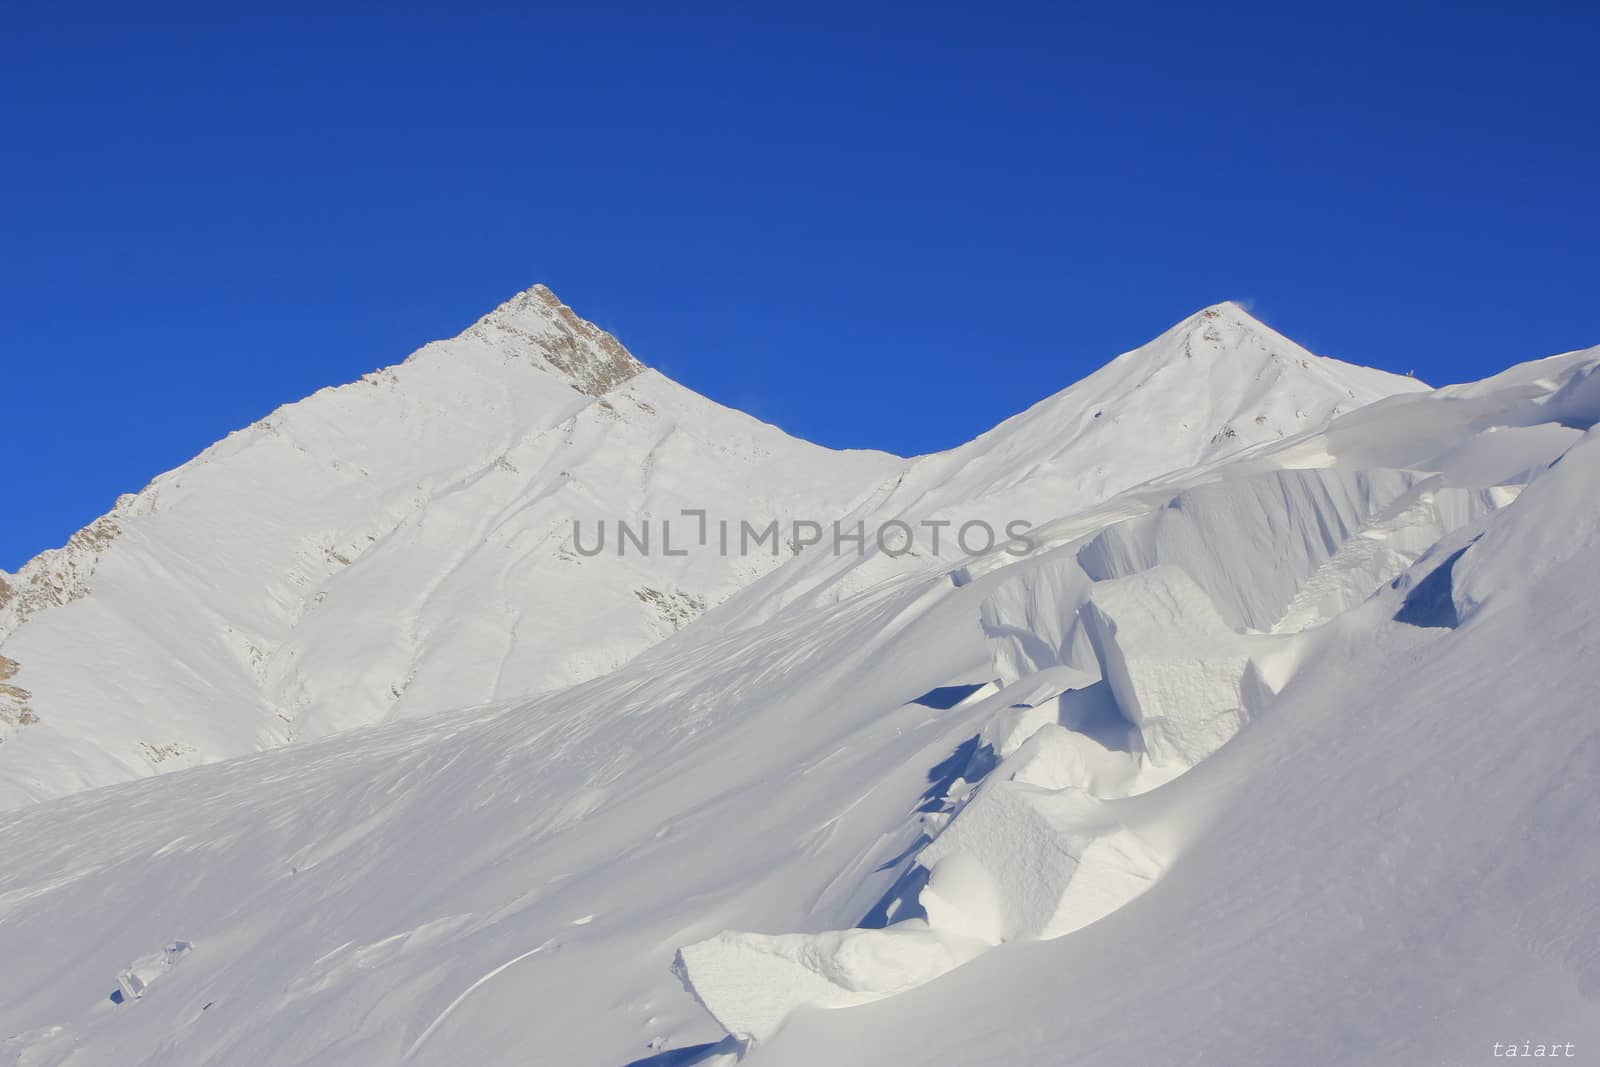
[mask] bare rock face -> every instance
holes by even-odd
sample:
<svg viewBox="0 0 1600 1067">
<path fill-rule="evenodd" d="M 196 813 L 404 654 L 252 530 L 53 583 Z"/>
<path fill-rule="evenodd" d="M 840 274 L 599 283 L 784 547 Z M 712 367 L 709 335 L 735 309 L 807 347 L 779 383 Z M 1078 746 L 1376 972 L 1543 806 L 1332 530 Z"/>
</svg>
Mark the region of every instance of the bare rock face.
<svg viewBox="0 0 1600 1067">
<path fill-rule="evenodd" d="M 644 371 L 645 367 L 614 337 L 577 314 L 544 285 L 536 285 L 509 300 L 479 322 L 469 332 L 493 343 L 509 341 L 519 349 L 535 348 L 554 371 L 568 378 L 573 388 L 589 396 L 600 396 Z"/>
<path fill-rule="evenodd" d="M 4 740 L 8 728 L 28 725 L 38 721 L 28 705 L 31 694 L 28 690 L 8 683 L 20 669 L 20 664 L 15 660 L 0 654 L 0 741 Z"/>
<path fill-rule="evenodd" d="M 88 582 L 103 551 L 122 532 L 114 511 L 73 534 L 64 547 L 40 553 L 9 580 L 0 574 L 0 642 L 32 614 L 45 608 L 64 605 L 86 595 L 89 590 Z"/>
<path fill-rule="evenodd" d="M 634 594 L 640 602 L 651 608 L 660 619 L 668 633 L 677 632 L 705 612 L 708 606 L 704 598 L 680 590 L 664 591 L 648 587 L 634 589 Z"/>
</svg>

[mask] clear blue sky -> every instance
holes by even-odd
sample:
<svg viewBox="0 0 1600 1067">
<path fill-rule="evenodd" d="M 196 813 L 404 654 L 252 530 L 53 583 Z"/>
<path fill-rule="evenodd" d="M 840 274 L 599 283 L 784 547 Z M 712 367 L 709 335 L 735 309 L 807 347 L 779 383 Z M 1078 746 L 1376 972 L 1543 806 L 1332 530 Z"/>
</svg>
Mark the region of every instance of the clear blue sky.
<svg viewBox="0 0 1600 1067">
<path fill-rule="evenodd" d="M 541 280 L 651 363 L 701 392 L 825 444 L 920 452 L 958 444 L 1207 303 L 1233 297 L 1315 350 L 1443 382 L 1478 377 L 1513 361 L 1600 342 L 1600 19 L 1594 4 L 1410 5 L 988 4 L 910 12 L 821 5 L 365 5 L 268 16 L 222 4 L 86 5 L 9 0 L 0 11 L 0 433 L 5 461 L 0 566 L 11 570 L 220 436 L 324 385 L 344 382 L 463 327 L 511 293 Z"/>
</svg>

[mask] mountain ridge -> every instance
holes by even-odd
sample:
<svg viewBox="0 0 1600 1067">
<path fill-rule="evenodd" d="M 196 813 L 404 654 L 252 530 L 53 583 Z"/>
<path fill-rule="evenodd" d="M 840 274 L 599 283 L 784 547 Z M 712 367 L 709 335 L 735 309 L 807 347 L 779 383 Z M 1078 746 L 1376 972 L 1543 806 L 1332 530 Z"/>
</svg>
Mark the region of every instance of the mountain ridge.
<svg viewBox="0 0 1600 1067">
<path fill-rule="evenodd" d="M 1104 498 L 1152 476 L 1323 423 L 1348 405 L 1418 385 L 1386 374 L 1332 370 L 1231 303 L 1205 309 L 960 447 L 909 459 L 868 451 L 826 449 L 694 394 L 643 363 L 540 284 L 516 294 L 452 338 L 427 344 L 401 362 L 279 408 L 119 501 L 110 513 L 0 581 L 0 649 L 13 665 L 0 701 L 0 807 L 248 752 L 385 720 L 556 689 L 608 672 L 758 580 L 789 586 L 758 610 L 814 596 L 844 597 L 902 569 L 957 564 L 962 553 L 947 546 L 900 561 L 873 550 L 865 558 L 695 555 L 610 561 L 603 576 L 575 550 L 577 524 L 670 517 L 687 507 L 760 522 L 979 519 L 997 524 Z M 1212 414 L 1183 416 L 1200 397 Z"/>
<path fill-rule="evenodd" d="M 974 1067 L 1027 1064 L 1408 1063 L 1483 1057 L 1511 1024 L 1589 1044 L 1600 1039 L 1590 886 L 1600 875 L 1593 848 L 1600 724 L 1590 712 L 1595 614 L 1600 348 L 1523 366 L 1474 386 L 1402 395 L 1089 504 L 1040 487 L 1042 546 L 1024 558 L 922 558 L 843 594 L 765 611 L 737 601 L 787 597 L 803 553 L 615 670 L 557 691 L 358 730 L 0 814 L 0 1049 L 26 1062 L 526 1064 L 529 1056 L 574 1067 L 943 1061 Z M 876 514 L 902 467 L 863 470 L 862 514 Z M 460 706 L 472 704 L 470 669 L 449 677 Z M 462 626 L 496 606 L 476 596 L 456 616 Z M 861 583 L 871 556 L 836 577 Z M 1208 424 L 1182 442 L 1205 452 Z"/>
</svg>

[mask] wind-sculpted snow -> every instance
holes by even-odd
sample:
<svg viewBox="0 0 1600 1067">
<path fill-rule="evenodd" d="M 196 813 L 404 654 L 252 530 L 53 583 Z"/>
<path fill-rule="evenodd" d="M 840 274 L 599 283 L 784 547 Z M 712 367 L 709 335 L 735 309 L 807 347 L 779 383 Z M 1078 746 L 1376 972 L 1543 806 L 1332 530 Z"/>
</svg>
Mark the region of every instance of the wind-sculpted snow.
<svg viewBox="0 0 1600 1067">
<path fill-rule="evenodd" d="M 959 945 L 1060 937 L 1110 915 L 1153 887 L 1181 846 L 1183 818 L 1151 826 L 1146 812 L 1172 791 L 1166 784 L 1218 751 L 1253 720 L 1269 715 L 1304 663 L 1320 656 L 1331 636 L 1315 629 L 1357 606 L 1421 557 L 1424 572 L 1394 618 L 1415 625 L 1456 625 L 1450 575 L 1462 548 L 1427 572 L 1429 550 L 1455 531 L 1469 532 L 1518 496 L 1513 479 L 1538 474 L 1526 461 L 1571 444 L 1570 431 L 1502 431 L 1503 450 L 1484 445 L 1492 426 L 1474 426 L 1464 441 L 1439 441 L 1433 469 L 1296 470 L 1256 473 L 1259 456 L 1177 495 L 1147 515 L 1118 519 L 1098 533 L 992 575 L 979 613 L 1003 690 L 978 707 L 1000 705 L 978 737 L 984 751 L 1004 757 L 974 789 L 964 786 L 917 855 L 920 914 L 883 929 L 925 942 L 931 932 Z M 725 1025 L 741 1039 L 766 1040 L 799 1008 L 846 1006 L 889 994 L 799 998 L 780 985 L 751 988 L 730 956 L 749 944 L 734 937 L 715 966 L 699 966 L 694 945 L 679 956 L 679 973 L 715 1017 L 724 995 L 761 1005 L 759 1027 Z M 1440 597 L 1450 610 L 1448 624 L 1407 618 L 1407 607 Z M 1095 712 L 1110 705 L 1132 730 L 1118 737 Z M 805 962 L 806 946 L 832 935 L 793 935 L 790 958 Z M 1143 797 L 1130 823 L 1113 813 Z M 1031 685 L 1043 699 L 1007 699 Z M 1221 614 L 1212 590 L 1231 608 L 1232 623 Z M 1282 636 L 1247 632 L 1274 626 Z"/>
<path fill-rule="evenodd" d="M 1121 712 L 1138 730 L 1145 751 L 1153 764 L 1192 766 L 1211 754 L 1270 702 L 1273 693 L 1251 655 L 1255 647 L 1274 639 L 1242 636 L 1228 627 L 1200 587 L 1178 567 L 1164 566 L 1096 584 L 1080 612 L 1103 675 Z"/>
<path fill-rule="evenodd" d="M 1202 486 L 1177 495 L 1157 512 L 1113 525 L 1080 549 L 1077 560 L 1092 579 L 1103 580 L 1135 574 L 1164 563 L 1181 567 L 1200 588 L 1226 623 L 1233 628 L 1265 630 L 1280 616 L 1307 576 L 1345 544 L 1356 530 L 1408 492 L 1421 476 L 1407 471 L 1318 469 L 1278 471 Z"/>
<path fill-rule="evenodd" d="M 910 920 L 888 929 L 856 929 L 813 935 L 724 934 L 680 949 L 674 968 L 717 1022 L 741 1041 L 764 1039 L 774 1034 L 792 1011 L 802 1008 L 838 1008 L 867 1003 L 922 985 L 977 955 L 983 945 L 928 928 L 921 920 Z"/>
<path fill-rule="evenodd" d="M 1292 601 L 1273 625 L 1275 633 L 1294 633 L 1324 622 L 1359 604 L 1383 584 L 1398 577 L 1449 532 L 1478 522 L 1482 517 L 1514 500 L 1521 482 L 1480 490 L 1446 488 L 1423 490 L 1406 495 L 1351 537 L 1301 584 Z"/>
<path fill-rule="evenodd" d="M 1581 1063 L 1600 1043 L 1600 919 L 1593 906 L 1600 861 L 1592 845 L 1600 828 L 1600 723 L 1592 713 L 1595 670 L 1587 654 L 1600 640 L 1593 604 L 1600 567 L 1600 453 L 1592 431 L 1500 513 L 1488 517 L 1454 567 L 1462 623 L 1455 629 L 1416 628 L 1391 621 L 1404 599 L 1440 562 L 1430 555 L 1402 582 L 1337 620 L 1268 715 L 1191 773 L 1142 798 L 1141 824 L 1152 837 L 1178 841 L 1183 858 L 1132 904 L 1061 942 L 995 950 L 933 984 L 843 1016 L 801 1016 L 748 1058 L 756 1066 L 875 1063 L 874 1050 L 893 1049 L 897 1060 L 985 1067 L 1019 1064 L 1389 1064 L 1493 1062 L 1509 1045 L 1559 1047 L 1561 1056 Z"/>
<path fill-rule="evenodd" d="M 1179 435 L 1186 471 L 1134 453 L 1129 474 L 1077 468 L 1061 426 L 1027 419 L 962 458 L 924 457 L 873 481 L 883 457 L 855 457 L 867 486 L 840 514 L 934 516 L 1034 507 L 1041 550 L 1024 558 L 804 554 L 751 576 L 687 626 L 665 626 L 615 669 L 553 692 L 488 700 L 500 571 L 449 552 L 425 530 L 480 523 L 484 501 L 521 514 L 498 466 L 427 497 L 422 521 L 371 508 L 395 532 L 299 559 L 284 575 L 339 569 L 327 588 L 280 575 L 272 596 L 349 597 L 348 636 L 323 628 L 299 659 L 339 647 L 351 707 L 386 666 L 393 608 L 376 576 L 425 559 L 424 574 L 484 571 L 482 584 L 442 582 L 427 596 L 458 641 L 432 684 L 477 704 L 31 805 L 0 817 L 0 1059 L 29 1064 L 560 1064 L 566 1067 L 690 1064 L 1228 1064 L 1477 1062 L 1495 1042 L 1544 1033 L 1600 1048 L 1594 888 L 1599 885 L 1600 727 L 1593 719 L 1600 561 L 1600 454 L 1581 416 L 1596 352 L 1534 364 L 1473 387 L 1416 395 L 1238 446 Z M 1306 369 L 1202 315 L 1172 337 L 1165 364 L 1124 357 L 1115 379 L 1145 397 L 1217 384 L 1221 409 L 1241 411 L 1220 345 L 1284 373 L 1261 387 L 1270 425 Z M 155 551 L 162 525 L 135 518 L 99 560 L 88 595 L 38 613 L 6 643 L 18 681 L 76 659 L 39 637 L 32 662 L 14 642 L 51 617 L 99 627 Z M 1447 558 L 1452 627 L 1396 619 Z M 202 587 L 150 604 L 142 623 L 172 627 L 199 605 L 223 618 L 225 589 Z M 585 412 L 573 440 L 632 440 L 579 389 L 522 362 Z M 660 576 L 625 572 L 616 593 L 640 613 L 678 602 Z M 646 370 L 604 396 L 619 406 L 657 378 Z M 1112 403 L 1112 389 L 1045 404 Z M 195 677 L 209 661 L 199 648 L 177 660 Z M 180 476 L 221 491 L 204 463 Z M 663 471 L 686 420 L 652 461 Z"/>
</svg>

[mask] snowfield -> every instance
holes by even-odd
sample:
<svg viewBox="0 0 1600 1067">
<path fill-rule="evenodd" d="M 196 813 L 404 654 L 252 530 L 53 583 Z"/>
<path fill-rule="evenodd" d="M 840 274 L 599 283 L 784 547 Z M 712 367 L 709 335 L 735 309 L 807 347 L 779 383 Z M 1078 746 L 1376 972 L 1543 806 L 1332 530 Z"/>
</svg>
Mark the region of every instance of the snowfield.
<svg viewBox="0 0 1600 1067">
<path fill-rule="evenodd" d="M 1600 1053 L 1600 347 L 1525 364 L 1482 382 L 1439 389 L 1309 354 L 1228 303 L 1208 309 L 961 448 L 915 459 L 820 450 L 686 392 L 538 289 L 367 383 L 322 392 L 215 446 L 0 586 L 0 800 L 0 1064 L 527 1064 L 676 1067 L 698 1064 L 1442 1064 L 1493 1061 L 1495 1044 L 1571 1045 L 1580 1063 Z M 931 549 L 587 557 L 572 550 L 570 519 L 673 514 L 683 507 L 778 520 L 1031 523 L 1031 554 Z"/>
</svg>

